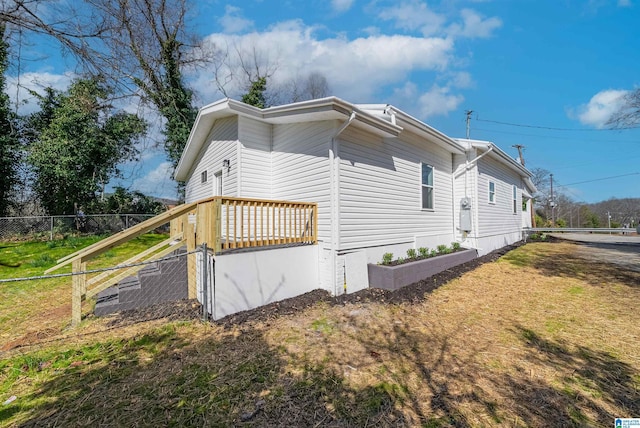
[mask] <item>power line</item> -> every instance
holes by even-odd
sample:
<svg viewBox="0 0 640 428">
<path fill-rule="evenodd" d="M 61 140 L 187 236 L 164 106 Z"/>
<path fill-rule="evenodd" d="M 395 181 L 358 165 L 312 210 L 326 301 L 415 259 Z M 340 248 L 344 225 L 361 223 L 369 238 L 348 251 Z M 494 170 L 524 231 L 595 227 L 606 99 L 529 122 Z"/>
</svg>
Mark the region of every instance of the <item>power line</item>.
<svg viewBox="0 0 640 428">
<path fill-rule="evenodd" d="M 524 133 L 506 131 L 485 129 L 483 128 L 474 128 L 474 131 L 479 131 L 484 132 L 504 134 L 522 136 L 534 137 L 547 139 L 560 140 L 565 140 L 585 142 L 596 143 L 625 143 L 636 144 L 640 141 L 636 140 L 598 140 L 581 138 L 547 135 Z"/>
<path fill-rule="evenodd" d="M 568 128 L 552 127 L 535 125 L 514 123 L 499 121 L 480 119 L 476 116 L 476 121 L 491 123 L 510 126 L 530 128 L 550 130 L 561 131 L 593 132 L 594 131 L 615 131 L 632 129 L 636 129 L 640 128 L 640 126 L 613 128 L 590 129 L 576 128 Z"/>
<path fill-rule="evenodd" d="M 631 173 L 614 176 L 607 177 L 589 180 L 578 182 L 571 183 L 563 185 L 556 187 L 565 187 L 573 185 L 589 183 L 594 182 L 601 181 L 618 178 L 635 175 L 640 175 L 640 172 L 633 172 L 635 173 Z"/>
</svg>

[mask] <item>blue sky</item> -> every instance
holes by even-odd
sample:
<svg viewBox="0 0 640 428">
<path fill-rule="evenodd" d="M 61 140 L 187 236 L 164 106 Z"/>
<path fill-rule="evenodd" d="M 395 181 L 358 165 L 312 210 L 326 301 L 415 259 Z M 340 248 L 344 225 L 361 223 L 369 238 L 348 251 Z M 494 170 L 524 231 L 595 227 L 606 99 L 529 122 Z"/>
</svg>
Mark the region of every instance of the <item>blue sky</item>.
<svg viewBox="0 0 640 428">
<path fill-rule="evenodd" d="M 471 138 L 492 141 L 516 158 L 515 144 L 525 145 L 526 167 L 549 169 L 560 189 L 577 201 L 594 202 L 610 198 L 640 197 L 640 129 L 611 131 L 604 129 L 607 117 L 618 105 L 620 96 L 640 85 L 638 43 L 640 39 L 640 2 L 633 0 L 550 1 L 507 0 L 392 1 L 374 0 L 290 1 L 250 0 L 234 2 L 211 0 L 198 2 L 193 12 L 191 26 L 209 47 L 232 45 L 246 50 L 256 46 L 277 70 L 271 83 L 275 85 L 310 72 L 322 72 L 327 78 L 333 94 L 353 103 L 390 103 L 453 137 L 465 137 L 465 110 L 472 110 Z M 153 141 L 147 142 L 142 163 L 131 167 L 123 184 L 159 196 L 173 196 L 169 165 L 160 151 L 152 149 Z M 21 85 L 51 84 L 63 89 L 72 76 L 73 63 L 61 61 L 53 43 L 48 46 L 52 53 L 43 60 L 22 64 Z M 196 92 L 198 105 L 205 105 L 223 97 L 213 81 L 212 68 L 187 73 Z M 242 89 L 231 84 L 225 88 L 235 98 Z M 15 75 L 7 92 L 15 98 Z"/>
</svg>

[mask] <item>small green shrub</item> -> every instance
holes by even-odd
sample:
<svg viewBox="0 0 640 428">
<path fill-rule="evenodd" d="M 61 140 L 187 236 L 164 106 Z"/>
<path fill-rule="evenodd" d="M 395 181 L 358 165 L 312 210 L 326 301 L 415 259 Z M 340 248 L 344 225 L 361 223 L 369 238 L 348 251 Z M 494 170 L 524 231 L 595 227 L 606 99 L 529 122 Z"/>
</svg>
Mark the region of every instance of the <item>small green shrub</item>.
<svg viewBox="0 0 640 428">
<path fill-rule="evenodd" d="M 406 262 L 406 259 L 403 257 L 399 257 L 396 261 L 397 264 L 402 264 Z"/>
<path fill-rule="evenodd" d="M 437 246 L 437 250 L 438 254 L 447 254 L 451 252 L 448 246 L 447 246 L 443 244 Z"/>
<path fill-rule="evenodd" d="M 388 265 L 392 263 L 393 259 L 393 253 L 384 253 L 382 259 L 382 264 L 384 265 Z"/>
<path fill-rule="evenodd" d="M 417 253 L 415 249 L 411 248 L 407 250 L 406 255 L 407 253 L 407 258 L 412 259 L 417 258 Z"/>
<path fill-rule="evenodd" d="M 419 255 L 423 258 L 427 258 L 429 256 L 429 252 L 428 248 L 424 247 L 420 247 L 418 250 Z"/>
<path fill-rule="evenodd" d="M 458 242 L 452 242 L 451 247 L 454 252 L 457 251 L 459 251 L 461 248 L 461 244 Z"/>
<path fill-rule="evenodd" d="M 438 253 L 436 249 L 432 249 L 430 253 L 429 257 L 434 257 L 438 255 Z"/>
</svg>

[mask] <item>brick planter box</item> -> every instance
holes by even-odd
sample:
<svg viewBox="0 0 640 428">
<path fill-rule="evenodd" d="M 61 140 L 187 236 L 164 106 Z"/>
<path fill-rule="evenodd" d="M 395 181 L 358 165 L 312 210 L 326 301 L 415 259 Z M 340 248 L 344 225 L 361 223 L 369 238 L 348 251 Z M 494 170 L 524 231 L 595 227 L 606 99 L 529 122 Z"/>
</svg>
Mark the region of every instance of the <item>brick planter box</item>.
<svg viewBox="0 0 640 428">
<path fill-rule="evenodd" d="M 407 263 L 395 266 L 386 266 L 374 264 L 368 264 L 368 269 L 369 283 L 370 287 L 394 290 L 429 277 L 450 268 L 477 258 L 477 251 L 474 249 L 468 249 L 449 254 L 444 255 Z"/>
</svg>

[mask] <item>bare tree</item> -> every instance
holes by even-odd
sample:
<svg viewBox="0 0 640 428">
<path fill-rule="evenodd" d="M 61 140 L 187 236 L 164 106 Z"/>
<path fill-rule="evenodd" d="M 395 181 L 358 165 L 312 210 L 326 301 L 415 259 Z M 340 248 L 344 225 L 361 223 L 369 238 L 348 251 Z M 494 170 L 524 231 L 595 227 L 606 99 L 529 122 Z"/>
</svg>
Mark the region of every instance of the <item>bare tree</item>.
<svg viewBox="0 0 640 428">
<path fill-rule="evenodd" d="M 628 93 L 622 97 L 622 105 L 610 118 L 606 124 L 619 128 L 634 127 L 640 124 L 640 89 L 636 89 Z"/>
<path fill-rule="evenodd" d="M 153 105 L 165 119 L 164 131 L 165 137 L 164 147 L 168 157 L 175 165 L 179 159 L 197 111 L 192 104 L 193 93 L 184 82 L 183 73 L 186 69 L 206 63 L 212 57 L 200 45 L 198 37 L 187 30 L 187 13 L 191 8 L 190 0 L 85 0 L 81 2 L 60 2 L 53 0 L 4 0 L 0 8 L 0 20 L 36 33 L 48 35 L 57 40 L 65 50 L 73 54 L 87 72 L 98 74 L 112 82 L 121 95 L 129 96 L 134 95 Z"/>
</svg>

